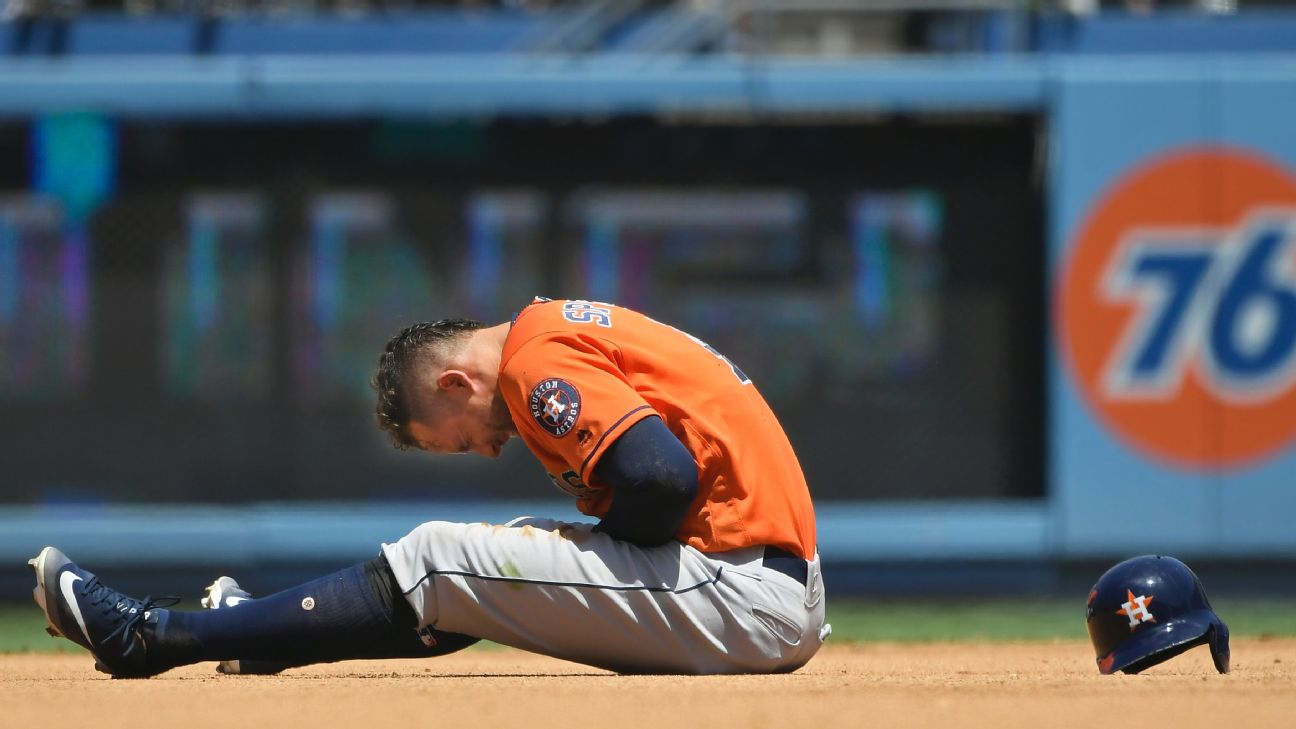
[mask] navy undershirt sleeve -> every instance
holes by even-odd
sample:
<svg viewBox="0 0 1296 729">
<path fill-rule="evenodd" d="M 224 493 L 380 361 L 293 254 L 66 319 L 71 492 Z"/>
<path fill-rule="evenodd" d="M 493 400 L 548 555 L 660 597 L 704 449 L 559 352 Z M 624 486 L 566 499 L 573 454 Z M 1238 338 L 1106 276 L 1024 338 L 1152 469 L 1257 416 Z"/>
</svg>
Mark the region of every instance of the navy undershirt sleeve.
<svg viewBox="0 0 1296 729">
<path fill-rule="evenodd" d="M 628 429 L 606 450 L 594 469 L 594 475 L 612 489 L 612 501 L 608 511 L 595 529 L 614 538 L 644 547 L 661 545 L 673 538 L 684 518 L 687 508 L 696 495 L 698 486 L 697 465 L 689 451 L 670 431 L 660 417 L 652 416 L 641 420 Z"/>
</svg>

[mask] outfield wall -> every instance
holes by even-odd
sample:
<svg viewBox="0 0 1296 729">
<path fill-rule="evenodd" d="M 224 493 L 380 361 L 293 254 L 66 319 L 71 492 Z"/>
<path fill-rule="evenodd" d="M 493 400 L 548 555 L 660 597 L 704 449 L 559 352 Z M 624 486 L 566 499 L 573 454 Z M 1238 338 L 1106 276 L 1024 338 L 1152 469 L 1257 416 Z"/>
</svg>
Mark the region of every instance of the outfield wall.
<svg viewBox="0 0 1296 729">
<path fill-rule="evenodd" d="M 1243 67 L 1202 59 L 1163 75 L 1137 64 L 1121 68 L 1062 68 L 1049 109 L 1052 129 L 1050 250 L 1053 303 L 1050 505 L 1059 553 L 1072 555 L 1134 551 L 1154 546 L 1171 552 L 1212 554 L 1290 554 L 1296 547 L 1296 448 L 1296 135 L 1296 79 L 1283 64 Z"/>
<path fill-rule="evenodd" d="M 704 59 L 367 58 L 6 60 L 0 63 L 0 115 L 16 119 L 53 110 L 94 110 L 129 118 L 287 118 L 468 115 L 659 114 L 949 114 L 1039 113 L 1045 120 L 1050 302 L 1048 450 L 1046 497 L 1028 502 L 824 504 L 823 546 L 830 559 L 1037 559 L 1116 556 L 1143 551 L 1169 551 L 1183 556 L 1290 557 L 1296 554 L 1296 535 L 1289 527 L 1296 510 L 1296 264 L 1291 246 L 1296 228 L 1296 57 L 1057 58 L 1027 57 L 840 62 Z M 180 533 L 208 534 L 201 553 L 212 560 L 269 554 L 321 548 L 319 528 L 288 529 L 300 507 L 265 505 L 225 510 L 98 509 L 75 519 L 61 509 L 5 507 L 0 555 L 18 559 L 49 534 L 140 535 L 167 525 Z M 343 518 L 334 534 L 390 532 L 409 512 L 389 511 L 364 529 Z M 152 546 L 147 559 L 168 559 Z"/>
</svg>

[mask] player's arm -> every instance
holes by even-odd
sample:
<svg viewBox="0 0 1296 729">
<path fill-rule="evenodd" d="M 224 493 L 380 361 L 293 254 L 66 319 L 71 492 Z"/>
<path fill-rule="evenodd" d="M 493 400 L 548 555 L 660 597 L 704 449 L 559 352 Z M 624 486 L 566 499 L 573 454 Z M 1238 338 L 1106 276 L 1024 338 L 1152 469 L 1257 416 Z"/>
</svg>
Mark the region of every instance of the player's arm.
<svg viewBox="0 0 1296 729">
<path fill-rule="evenodd" d="M 610 536 L 642 546 L 660 545 L 674 537 L 698 488 L 697 465 L 687 448 L 673 435 L 655 409 L 627 381 L 618 368 L 615 347 L 601 339 L 562 332 L 540 334 L 519 347 L 501 369 L 500 386 L 512 408 L 518 429 L 530 436 L 553 463 L 550 468 L 568 468 L 563 478 L 573 477 L 594 487 L 589 512 L 604 515 L 597 528 Z"/>
<path fill-rule="evenodd" d="M 663 544 L 673 538 L 684 518 L 688 507 L 696 495 L 698 486 L 697 466 L 690 452 L 670 431 L 660 417 L 654 415 L 638 421 L 609 446 L 593 469 L 594 476 L 612 489 L 612 504 L 595 529 L 616 539 L 647 547 Z"/>
</svg>

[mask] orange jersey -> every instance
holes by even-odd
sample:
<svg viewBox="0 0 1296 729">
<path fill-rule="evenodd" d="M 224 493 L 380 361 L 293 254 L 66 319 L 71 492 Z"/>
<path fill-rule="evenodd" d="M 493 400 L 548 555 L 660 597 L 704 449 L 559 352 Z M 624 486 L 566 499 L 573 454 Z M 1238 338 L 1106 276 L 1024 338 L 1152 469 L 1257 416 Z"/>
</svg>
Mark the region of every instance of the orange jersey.
<svg viewBox="0 0 1296 729">
<path fill-rule="evenodd" d="M 816 532 L 813 508 L 804 475 L 785 433 L 761 395 L 736 367 L 704 343 L 674 328 L 627 309 L 603 303 L 539 299 L 519 313 L 505 341 L 499 376 L 500 390 L 524 443 L 538 457 L 558 487 L 577 497 L 580 512 L 601 518 L 611 505 L 612 491 L 594 475 L 595 464 L 620 434 L 645 417 L 657 415 L 692 454 L 699 470 L 698 492 L 675 537 L 703 552 L 717 552 L 758 545 L 774 545 L 808 558 L 816 552 Z"/>
</svg>

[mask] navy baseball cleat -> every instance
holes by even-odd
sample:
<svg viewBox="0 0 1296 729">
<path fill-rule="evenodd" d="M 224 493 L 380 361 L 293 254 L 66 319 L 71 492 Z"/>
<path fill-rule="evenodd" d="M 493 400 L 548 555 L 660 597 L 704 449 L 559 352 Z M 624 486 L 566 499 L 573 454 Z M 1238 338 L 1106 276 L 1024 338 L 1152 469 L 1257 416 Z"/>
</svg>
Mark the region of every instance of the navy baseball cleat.
<svg viewBox="0 0 1296 729">
<path fill-rule="evenodd" d="M 241 588 L 233 578 L 226 576 L 221 576 L 205 589 L 205 596 L 200 599 L 201 606 L 206 609 L 217 609 L 233 607 L 244 601 L 252 599 L 251 594 Z"/>
<path fill-rule="evenodd" d="M 36 574 L 37 584 L 33 591 L 35 600 L 45 613 L 48 623 L 47 632 L 53 636 L 62 636 L 88 649 L 96 659 L 96 668 L 115 677 L 147 677 L 167 669 L 150 667 L 143 631 L 157 622 L 159 615 L 154 608 L 168 607 L 177 603 L 179 598 L 135 599 L 106 586 L 93 574 L 79 567 L 55 547 L 46 547 L 28 563 Z"/>
</svg>

